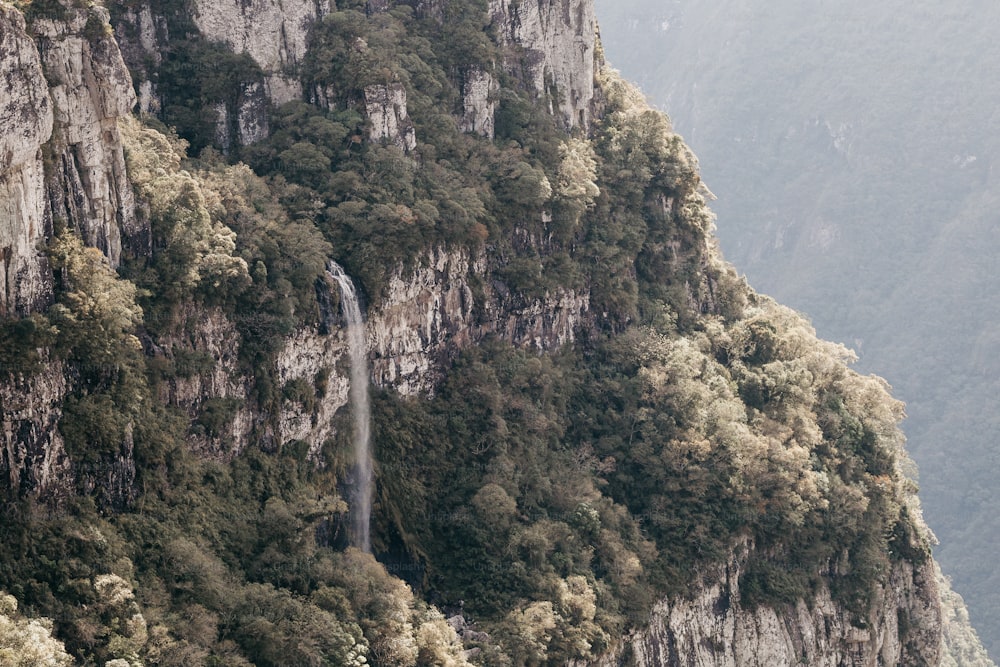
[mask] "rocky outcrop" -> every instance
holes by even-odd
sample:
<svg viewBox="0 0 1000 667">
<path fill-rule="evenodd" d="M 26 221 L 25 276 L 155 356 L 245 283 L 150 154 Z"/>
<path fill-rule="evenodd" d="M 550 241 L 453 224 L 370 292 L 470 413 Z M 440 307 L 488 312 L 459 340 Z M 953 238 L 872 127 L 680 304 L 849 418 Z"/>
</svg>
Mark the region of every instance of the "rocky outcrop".
<svg viewBox="0 0 1000 667">
<path fill-rule="evenodd" d="M 153 80 L 156 76 L 155 71 L 161 63 L 163 58 L 162 53 L 170 38 L 166 18 L 154 13 L 149 3 L 139 3 L 132 5 L 116 5 L 115 32 L 124 60 L 132 74 L 138 95 L 138 108 L 141 113 L 158 114 L 161 109 L 161 103 Z"/>
<path fill-rule="evenodd" d="M 244 92 L 236 103 L 220 100 L 216 137 L 224 151 L 234 144 L 249 145 L 268 135 L 266 107 L 302 98 L 303 91 L 296 70 L 306 54 L 310 27 L 330 11 L 329 0 L 221 0 L 194 0 L 193 23 L 206 41 L 226 43 L 235 53 L 247 53 L 264 73 L 263 85 L 244 81 Z M 564 126 L 588 128 L 593 114 L 596 38 L 596 23 L 592 2 L 585 0 L 563 0 L 559 2 L 490 0 L 489 12 L 504 55 L 503 67 L 547 103 L 550 112 L 559 115 Z M 160 105 L 148 66 L 155 68 L 167 39 L 165 21 L 152 12 L 148 3 L 122 10 L 119 31 L 129 64 L 141 73 L 138 87 L 141 110 L 155 113 Z M 375 141 L 388 141 L 407 151 L 415 148 L 415 135 L 406 111 L 406 92 L 400 83 L 366 86 L 362 101 L 371 123 L 370 138 Z M 481 66 L 472 66 L 462 75 L 463 112 L 459 122 L 463 130 L 492 138 L 497 80 Z M 441 2 L 411 1 L 418 15 L 443 19 Z M 389 0 L 373 0 L 364 6 L 369 14 L 386 12 L 394 3 Z M 310 99 L 323 106 L 329 106 L 330 92 L 321 88 L 310 92 Z"/>
<path fill-rule="evenodd" d="M 467 251 L 438 249 L 431 252 L 417 268 L 407 271 L 399 270 L 391 277 L 385 301 L 369 316 L 368 325 L 373 376 L 376 384 L 408 394 L 431 390 L 442 376 L 446 362 L 462 348 L 493 334 L 518 346 L 539 350 L 551 350 L 574 340 L 576 332 L 589 315 L 589 293 L 565 290 L 528 300 L 510 294 L 501 282 L 492 281 L 487 271 L 485 254 L 470 256 Z"/>
<path fill-rule="evenodd" d="M 0 136 L 0 173 L 4 173 L 36 157 L 38 148 L 49 138 L 52 128 L 52 110 L 37 48 L 27 32 L 23 16 L 11 7 L 0 5 L 0 77 L 5 93 L 0 100 L 0 121 L 5 130 Z"/>
<path fill-rule="evenodd" d="M 375 142 L 385 141 L 395 145 L 406 152 L 412 151 L 416 146 L 416 137 L 414 128 L 407 111 L 406 91 L 401 83 L 367 86 L 364 90 L 364 98 L 366 111 L 370 124 L 370 139 Z"/>
<path fill-rule="evenodd" d="M 275 390 L 280 396 L 271 416 L 254 410 L 253 378 L 239 370 L 236 325 L 217 310 L 184 312 L 180 316 L 184 323 L 176 334 L 163 337 L 154 353 L 172 360 L 178 372 L 159 388 L 161 401 L 182 408 L 192 420 L 191 446 L 205 456 L 224 461 L 236 456 L 252 440 L 276 446 L 292 441 L 306 442 L 312 459 L 320 460 L 323 446 L 335 435 L 335 414 L 347 404 L 349 386 L 347 333 L 338 312 L 331 312 L 338 288 L 325 279 L 317 284 L 324 320 L 319 326 L 304 327 L 291 335 L 274 361 Z M 528 301 L 510 295 L 499 283 L 473 288 L 489 280 L 484 255 L 470 256 L 467 251 L 436 249 L 413 270 L 399 269 L 392 277 L 384 300 L 368 313 L 366 324 L 371 368 L 375 384 L 408 395 L 431 391 L 444 375 L 447 364 L 463 349 L 488 336 L 496 336 L 517 345 L 540 351 L 553 349 L 572 341 L 589 314 L 589 294 L 567 291 Z M 212 360 L 196 372 L 184 371 L 192 359 Z M 223 419 L 211 418 L 213 409 L 226 413 Z"/>
<path fill-rule="evenodd" d="M 0 470 L 4 483 L 0 485 L 0 498 L 10 493 L 14 498 L 28 495 L 44 500 L 60 495 L 73 486 L 69 461 L 62 438 L 57 426 L 62 416 L 62 408 L 67 389 L 65 370 L 61 363 L 51 361 L 40 371 L 28 376 L 17 374 L 0 383 Z"/>
<path fill-rule="evenodd" d="M 861 621 L 833 600 L 829 589 L 821 584 L 810 599 L 783 606 L 748 606 L 741 603 L 740 578 L 750 551 L 743 543 L 723 569 L 706 578 L 704 587 L 690 599 L 660 601 L 654 608 L 648 627 L 628 639 L 627 648 L 590 664 L 594 667 L 618 666 L 626 649 L 636 667 L 658 667 L 664 665 L 699 665 L 707 667 L 769 667 L 804 664 L 819 667 L 875 667 L 879 665 L 937 665 L 941 656 L 941 607 L 932 560 L 918 566 L 902 560 L 893 565 L 883 586 L 878 586 L 869 616 Z"/>
<path fill-rule="evenodd" d="M 159 399 L 162 403 L 179 407 L 188 414 L 194 427 L 188 439 L 191 448 L 208 458 L 227 460 L 239 454 L 249 440 L 255 422 L 250 401 L 253 381 L 239 368 L 238 347 L 233 343 L 240 338 L 236 327 L 219 309 L 199 309 L 189 306 L 184 311 L 176 314 L 179 325 L 176 331 L 160 337 L 156 346 L 146 350 L 148 354 L 165 359 L 175 366 L 171 378 L 158 386 Z"/>
<path fill-rule="evenodd" d="M 206 458 L 227 462 L 237 457 L 253 439 L 265 448 L 279 446 L 290 441 L 307 442 L 311 457 L 318 460 L 322 446 L 335 434 L 334 416 L 347 402 L 349 383 L 346 365 L 347 346 L 344 327 L 306 327 L 292 334 L 274 361 L 273 375 L 277 382 L 274 414 L 262 414 L 253 396 L 254 378 L 239 365 L 237 323 L 230 321 L 220 309 L 199 310 L 192 307 L 178 315 L 182 323 L 176 331 L 161 338 L 152 353 L 173 363 L 175 370 L 170 379 L 159 386 L 159 400 L 184 410 L 192 422 L 187 441 L 191 448 Z M 324 290 L 336 289 L 326 284 Z"/>
<path fill-rule="evenodd" d="M 0 317 L 40 310 L 51 298 L 51 284 L 47 262 L 40 248 L 51 226 L 45 193 L 41 147 L 51 136 L 53 121 L 52 108 L 37 49 L 27 32 L 22 14 L 0 4 L 0 84 L 5 92 L 0 98 L 0 157 L 0 274 Z"/>
<path fill-rule="evenodd" d="M 140 255 L 149 252 L 149 232 L 136 218 L 132 188 L 126 176 L 123 150 L 117 126 L 118 118 L 130 113 L 135 101 L 130 77 L 112 34 L 105 8 L 58 7 L 52 16 L 36 15 L 28 26 L 20 12 L 0 4 L 0 76 L 6 93 L 0 97 L 0 238 L 0 258 L 4 263 L 0 282 L 0 316 L 21 316 L 44 309 L 51 302 L 53 278 L 43 251 L 57 224 L 76 230 L 87 244 L 99 248 L 116 267 L 124 249 Z M 135 471 L 130 438 L 122 444 L 121 456 L 86 469 L 71 467 L 58 426 L 71 381 L 61 363 L 51 360 L 34 374 L 7 373 L 0 382 L 0 411 L 3 415 L 0 433 L 0 472 L 7 480 L 5 492 L 44 499 L 57 497 L 79 483 L 84 489 L 99 485 L 113 503 L 129 496 Z"/>
<path fill-rule="evenodd" d="M 297 383 L 313 392 L 305 402 L 292 392 L 286 392 L 278 419 L 276 435 L 280 443 L 296 440 L 308 443 L 310 458 L 319 461 L 323 445 L 336 434 L 334 416 L 348 401 L 349 382 L 348 353 L 345 328 L 340 328 L 331 335 L 325 335 L 315 329 L 301 330 L 294 335 L 280 354 L 277 363 L 277 374 L 282 387 L 290 387 Z"/>
<path fill-rule="evenodd" d="M 30 27 L 38 42 L 54 114 L 54 126 L 49 151 L 52 164 L 48 192 L 54 218 L 78 230 L 85 243 L 102 250 L 114 267 L 119 264 L 124 242 L 134 254 L 148 254 L 149 234 L 136 217 L 133 193 L 126 174 L 123 150 L 117 124 L 117 118 L 130 114 L 136 100 L 130 76 L 113 36 L 106 9 L 94 6 L 87 9 L 68 8 L 61 18 L 36 18 Z"/>
<path fill-rule="evenodd" d="M 266 138 L 269 134 L 268 101 L 264 87 L 261 82 L 249 82 L 242 85 L 239 95 L 234 104 L 236 114 L 230 114 L 230 105 L 225 102 L 217 102 L 213 107 L 216 118 L 215 143 L 227 156 L 236 145 L 248 146 Z"/>
<path fill-rule="evenodd" d="M 237 130 L 240 142 L 244 146 L 253 144 L 266 138 L 271 133 L 267 114 L 268 100 L 264 86 L 257 82 L 251 82 L 243 85 L 237 107 Z"/>
<path fill-rule="evenodd" d="M 135 102 L 130 77 L 110 30 L 107 11 L 100 7 L 64 9 L 58 18 L 36 17 L 28 29 L 20 12 L 0 6 L 0 75 L 9 94 L 0 99 L 0 119 L 5 127 L 0 145 L 0 252 L 3 268 L 0 278 L 0 314 L 24 314 L 42 309 L 51 298 L 51 277 L 41 247 L 55 223 L 76 229 L 87 244 L 98 247 L 116 267 L 121 259 L 123 244 L 136 255 L 149 252 L 149 233 L 136 218 L 132 191 L 126 173 L 116 119 L 130 112 Z"/>
<path fill-rule="evenodd" d="M 313 23 L 329 12 L 329 0 L 194 0 L 194 23 L 207 40 L 227 43 L 236 53 L 248 53 L 265 73 L 267 96 L 276 106 L 300 98 L 302 94 L 301 84 L 293 71 L 306 53 L 308 32 Z"/>
<path fill-rule="evenodd" d="M 495 96 L 499 88 L 497 81 L 493 75 L 479 67 L 472 67 L 467 70 L 462 87 L 464 112 L 460 125 L 463 132 L 473 132 L 490 139 L 494 139 L 496 100 Z"/>
<path fill-rule="evenodd" d="M 558 113 L 566 127 L 582 126 L 589 129 L 595 92 L 594 85 L 596 48 L 596 22 L 592 0 L 490 0 L 489 10 L 496 33 L 504 50 L 505 69 L 517 77 L 521 77 L 538 96 L 545 100 L 551 113 Z"/>
</svg>

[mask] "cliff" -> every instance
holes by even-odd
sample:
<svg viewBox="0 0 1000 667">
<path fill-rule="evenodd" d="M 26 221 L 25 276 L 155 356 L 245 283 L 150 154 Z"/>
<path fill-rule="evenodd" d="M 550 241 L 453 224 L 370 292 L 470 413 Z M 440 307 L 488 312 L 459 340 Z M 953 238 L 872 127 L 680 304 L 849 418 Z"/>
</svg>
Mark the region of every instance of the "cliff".
<svg viewBox="0 0 1000 667">
<path fill-rule="evenodd" d="M 522 76 L 553 113 L 558 113 L 566 127 L 589 128 L 593 112 L 597 27 L 593 3 L 573 1 L 564 2 L 491 0 L 489 11 L 502 48 L 505 67 L 517 76 Z"/>
<path fill-rule="evenodd" d="M 192 4 L 195 26 L 207 40 L 226 43 L 234 52 L 246 52 L 260 66 L 265 75 L 267 94 L 273 104 L 278 105 L 301 97 L 301 86 L 293 73 L 305 55 L 309 30 L 312 24 L 329 12 L 329 3 L 322 0 L 315 2 L 278 2 L 270 0 L 248 3 L 199 0 Z"/>
<path fill-rule="evenodd" d="M 9 317 L 41 312 L 51 305 L 55 281 L 45 249 L 56 229 L 73 228 L 87 244 L 99 249 L 111 266 L 119 266 L 124 250 L 138 256 L 149 252 L 149 230 L 136 215 L 132 189 L 126 173 L 117 119 L 130 113 L 135 101 L 130 78 L 108 23 L 108 12 L 103 8 L 68 8 L 55 18 L 36 15 L 27 26 L 22 14 L 9 6 L 0 6 L 0 54 L 7 93 L 0 104 L 5 122 L 0 177 L 4 271 L 0 312 Z M 18 375 L 18 364 L 8 364 L 4 372 L 15 376 L 3 386 L 3 459 L 0 468 L 10 483 L 5 493 L 58 497 L 73 483 L 58 426 L 68 386 L 67 369 L 55 359 L 35 374 Z M 14 357 L 26 354 L 12 349 Z"/>
<path fill-rule="evenodd" d="M 2 586 L 49 617 L 77 659 L 183 664 L 215 659 L 273 664 L 327 660 L 339 664 L 536 664 L 748 664 L 937 664 L 942 616 L 925 531 L 914 509 L 897 422 L 902 411 L 880 382 L 848 370 L 849 352 L 817 340 L 808 325 L 747 287 L 717 253 L 695 158 L 658 112 L 600 62 L 592 2 L 370 3 L 350 9 L 306 2 L 232 4 L 197 1 L 187 24 L 146 4 L 113 7 L 137 93 L 102 7 L 63 6 L 45 16 L 0 5 L 0 71 L 17 94 L 0 102 L 0 117 L 17 129 L 0 137 L 4 267 L 1 466 L 15 540 L 4 546 Z M 349 268 L 365 301 L 377 477 L 372 529 L 377 560 L 345 545 L 346 498 L 357 483 L 348 437 L 349 362 L 338 289 L 324 269 L 331 258 Z M 137 101 L 177 123 L 177 137 L 129 117 Z M 172 78 L 197 61 L 220 64 L 186 89 Z M 89 590 L 112 575 L 125 586 L 115 606 Z M 195 160 L 184 151 L 201 140 L 230 155 L 207 149 Z M 85 554 L 69 565 L 52 555 L 68 548 Z"/>
<path fill-rule="evenodd" d="M 53 283 L 39 246 L 52 235 L 53 225 L 75 227 L 88 244 L 99 248 L 115 267 L 120 262 L 124 241 L 134 253 L 148 252 L 148 239 L 135 214 L 131 187 L 127 179 L 116 119 L 130 113 L 135 101 L 130 77 L 108 23 L 108 11 L 102 8 L 69 9 L 57 19 L 38 16 L 31 22 L 29 37 L 22 14 L 4 6 L 2 20 L 4 82 L 8 90 L 1 113 L 5 121 L 0 174 L 5 192 L 4 259 L 5 263 L 2 311 L 23 314 L 38 311 L 47 304 Z"/>
<path fill-rule="evenodd" d="M 744 606 L 741 601 L 739 581 L 746 562 L 747 546 L 742 544 L 724 569 L 714 573 L 694 598 L 686 600 L 663 600 L 654 607 L 649 625 L 630 638 L 626 651 L 631 664 L 646 667 L 681 664 L 714 665 L 721 667 L 809 664 L 818 666 L 939 665 L 943 655 L 940 606 L 933 565 L 928 563 L 915 567 L 909 564 L 896 566 L 889 574 L 885 585 L 878 590 L 870 617 L 859 623 L 832 599 L 829 589 L 822 586 L 809 597 L 787 606 Z M 592 664 L 606 666 L 622 664 L 623 652 Z"/>
<path fill-rule="evenodd" d="M 10 91 L 0 103 L 0 117 L 7 130 L 0 139 L 0 186 L 2 194 L 4 225 L 0 229 L 4 266 L 1 310 L 5 316 L 28 313 L 44 307 L 50 299 L 51 289 L 47 264 L 38 247 L 50 232 L 51 218 L 45 193 L 41 147 L 52 134 L 53 113 L 37 47 L 25 30 L 24 20 L 20 13 L 9 7 L 0 7 L 0 62 L 5 90 Z"/>
</svg>

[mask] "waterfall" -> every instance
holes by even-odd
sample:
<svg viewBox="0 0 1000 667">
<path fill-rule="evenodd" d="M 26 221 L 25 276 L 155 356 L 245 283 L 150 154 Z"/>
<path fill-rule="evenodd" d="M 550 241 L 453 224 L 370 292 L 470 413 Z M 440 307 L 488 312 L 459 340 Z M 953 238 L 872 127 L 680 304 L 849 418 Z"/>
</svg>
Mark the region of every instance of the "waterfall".
<svg viewBox="0 0 1000 667">
<path fill-rule="evenodd" d="M 351 511 L 350 543 L 366 553 L 371 553 L 370 524 L 373 490 L 373 471 L 370 447 L 370 424 L 369 383 L 366 340 L 364 324 L 354 285 L 341 266 L 331 260 L 327 264 L 327 274 L 338 283 L 341 293 L 341 308 L 347 324 L 347 334 L 350 362 L 350 379 L 349 398 L 353 419 L 353 442 L 356 461 L 356 476 L 354 488 L 349 500 Z"/>
</svg>

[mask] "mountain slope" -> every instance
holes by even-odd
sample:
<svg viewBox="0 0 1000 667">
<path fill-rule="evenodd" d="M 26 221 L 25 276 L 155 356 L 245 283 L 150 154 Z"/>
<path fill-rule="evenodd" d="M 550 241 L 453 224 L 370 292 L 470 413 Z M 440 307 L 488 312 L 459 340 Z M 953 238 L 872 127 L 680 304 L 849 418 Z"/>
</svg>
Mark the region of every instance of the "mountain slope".
<svg viewBox="0 0 1000 667">
<path fill-rule="evenodd" d="M 851 3 L 823 9 L 784 1 L 759 7 L 737 1 L 708 8 L 691 2 L 600 4 L 606 45 L 612 59 L 674 117 L 679 129 L 697 150 L 717 201 L 721 242 L 729 259 L 759 288 L 808 314 L 822 334 L 857 349 L 863 368 L 886 376 L 909 406 L 906 427 L 911 451 L 920 468 L 921 493 L 928 521 L 942 542 L 935 552 L 969 604 L 973 618 L 994 653 L 999 633 L 995 576 L 989 563 L 998 531 L 992 505 L 997 489 L 991 470 L 996 404 L 991 360 L 995 357 L 995 209 L 996 99 L 991 77 L 1000 58 L 990 27 L 997 18 L 995 5 L 971 1 L 939 6 Z"/>
<path fill-rule="evenodd" d="M 802 318 L 748 288 L 719 256 L 695 159 L 667 120 L 603 63 L 590 2 L 283 4 L 283 39 L 243 40 L 274 19 L 272 4 L 191 2 L 112 5 L 113 33 L 105 9 L 58 2 L 3 6 L 3 62 L 28 81 L 0 112 L 25 124 L 2 168 L 8 228 L 28 240 L 7 251 L 8 305 L 3 327 L 3 524 L 0 582 L 25 616 L 52 618 L 54 635 L 77 660 L 113 664 L 295 664 L 464 665 L 608 664 L 628 655 L 649 666 L 675 658 L 720 665 L 783 662 L 937 664 L 941 647 L 941 601 L 897 423 L 902 411 L 881 380 L 850 371 L 851 353 L 821 340 Z M 348 268 L 366 304 L 376 481 L 371 556 L 351 543 L 347 527 L 357 463 L 350 445 L 347 341 L 331 259 Z M 135 99 L 162 120 L 128 114 Z"/>
</svg>

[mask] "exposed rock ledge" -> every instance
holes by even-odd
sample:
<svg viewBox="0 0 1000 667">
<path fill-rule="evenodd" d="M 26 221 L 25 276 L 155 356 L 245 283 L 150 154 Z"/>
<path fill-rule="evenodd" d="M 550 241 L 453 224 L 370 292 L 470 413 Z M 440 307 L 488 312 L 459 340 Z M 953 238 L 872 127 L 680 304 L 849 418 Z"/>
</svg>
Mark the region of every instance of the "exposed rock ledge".
<svg viewBox="0 0 1000 667">
<path fill-rule="evenodd" d="M 62 407 L 67 388 L 65 369 L 61 362 L 49 362 L 41 371 L 26 377 L 18 374 L 0 383 L 0 474 L 3 478 L 0 488 L 0 497 L 32 496 L 43 500 L 60 495 L 71 486 L 70 463 L 57 425 L 62 415 Z"/>
<path fill-rule="evenodd" d="M 376 385 L 407 395 L 431 391 L 444 373 L 447 363 L 463 349 L 489 335 L 535 350 L 552 349 L 571 341 L 589 311 L 589 294 L 566 291 L 527 302 L 510 295 L 498 285 L 473 290 L 472 283 L 488 281 L 485 255 L 471 256 L 467 251 L 438 249 L 431 251 L 413 271 L 400 269 L 391 277 L 386 298 L 367 314 L 367 333 L 372 376 Z M 232 341 L 237 338 L 236 326 L 217 308 L 206 311 L 191 309 L 180 315 L 185 323 L 176 335 L 160 339 L 158 354 L 174 355 L 178 349 L 215 359 L 211 371 L 173 379 L 161 387 L 161 400 L 184 409 L 193 421 L 213 402 L 232 401 L 231 414 L 221 431 L 193 434 L 191 446 L 205 456 L 225 461 L 237 455 L 254 436 L 278 446 L 293 440 L 306 442 L 314 458 L 335 432 L 334 416 L 347 402 L 349 388 L 346 333 L 338 313 L 325 313 L 326 324 L 302 328 L 290 336 L 274 363 L 279 392 L 286 393 L 277 414 L 269 416 L 253 412 L 251 397 L 253 379 L 240 372 Z M 313 396 L 306 404 L 295 400 L 295 391 L 283 392 L 294 384 L 309 388 Z M 329 303 L 336 286 L 322 281 L 318 284 L 321 300 Z"/>
<path fill-rule="evenodd" d="M 486 266 L 485 254 L 471 255 L 465 250 L 447 251 L 439 248 L 430 252 L 415 270 L 404 272 L 400 269 L 390 278 L 386 301 L 375 311 L 369 314 L 368 330 L 372 372 L 376 384 L 393 388 L 405 395 L 431 390 L 441 377 L 444 362 L 470 343 L 494 335 L 515 345 L 540 350 L 553 349 L 574 340 L 575 332 L 589 313 L 589 292 L 562 290 L 528 302 L 510 295 L 501 283 L 491 282 Z"/>
<path fill-rule="evenodd" d="M 518 75 L 523 74 L 538 96 L 547 101 L 551 113 L 558 113 L 567 127 L 581 126 L 585 129 L 590 126 L 595 90 L 594 86 L 597 24 L 592 0 L 490 0 L 489 9 L 501 46 L 505 47 L 505 69 Z"/>
<path fill-rule="evenodd" d="M 628 652 L 635 667 L 695 665 L 702 667 L 778 667 L 796 665 L 819 667 L 874 667 L 884 665 L 936 665 L 940 662 L 942 613 L 932 560 L 918 566 L 903 561 L 893 565 L 885 585 L 877 588 L 871 613 L 861 628 L 852 621 L 852 615 L 832 599 L 829 589 L 823 585 L 807 600 L 779 607 L 741 605 L 739 582 L 749 551 L 744 543 L 726 566 L 707 579 L 708 583 L 692 600 L 663 600 L 654 607 L 648 627 L 630 637 L 625 648 L 596 662 L 578 664 L 573 667 L 617 667 Z"/>
<path fill-rule="evenodd" d="M 207 40 L 226 42 L 236 53 L 248 53 L 265 73 L 268 97 L 276 106 L 301 97 L 301 85 L 292 71 L 305 55 L 309 30 L 314 22 L 329 12 L 329 0 L 295 0 L 291 1 L 271 0 L 196 0 L 195 24 Z"/>
<path fill-rule="evenodd" d="M 116 119 L 130 114 L 137 101 L 130 76 L 110 27 L 108 10 L 95 6 L 86 9 L 67 8 L 65 17 L 60 19 L 37 18 L 30 26 L 38 44 L 54 110 L 54 126 L 50 149 L 55 164 L 53 180 L 47 187 L 53 215 L 79 231 L 85 243 L 100 249 L 114 267 L 118 267 L 124 243 L 129 243 L 134 254 L 146 254 L 149 249 L 148 232 L 136 218 L 133 191 L 126 174 L 123 150 Z"/>
</svg>

